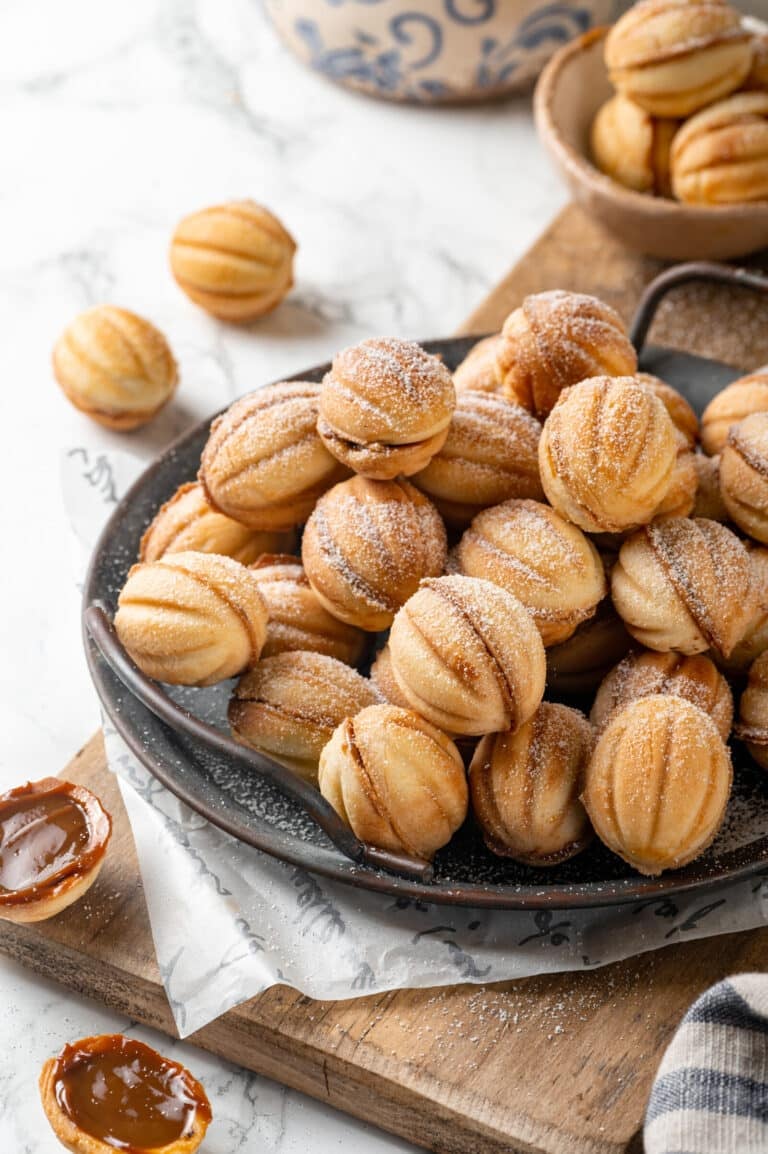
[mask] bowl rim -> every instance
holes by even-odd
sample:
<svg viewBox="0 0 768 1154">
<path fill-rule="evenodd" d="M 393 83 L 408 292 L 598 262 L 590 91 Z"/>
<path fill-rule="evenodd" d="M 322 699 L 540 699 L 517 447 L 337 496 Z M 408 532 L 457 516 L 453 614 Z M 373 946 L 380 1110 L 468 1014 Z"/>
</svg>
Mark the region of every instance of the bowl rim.
<svg viewBox="0 0 768 1154">
<path fill-rule="evenodd" d="M 748 222 L 757 218 L 768 222 L 768 201 L 757 201 L 737 204 L 691 205 L 669 197 L 661 197 L 627 188 L 599 170 L 587 154 L 580 151 L 565 140 L 553 112 L 553 104 L 563 70 L 574 58 L 591 49 L 608 35 L 611 25 L 600 25 L 578 36 L 559 49 L 544 66 L 535 88 L 533 102 L 534 119 L 538 133 L 566 171 L 581 184 L 627 211 L 667 220 L 682 219 L 702 225 L 711 225 L 724 220 L 740 220 Z"/>
</svg>

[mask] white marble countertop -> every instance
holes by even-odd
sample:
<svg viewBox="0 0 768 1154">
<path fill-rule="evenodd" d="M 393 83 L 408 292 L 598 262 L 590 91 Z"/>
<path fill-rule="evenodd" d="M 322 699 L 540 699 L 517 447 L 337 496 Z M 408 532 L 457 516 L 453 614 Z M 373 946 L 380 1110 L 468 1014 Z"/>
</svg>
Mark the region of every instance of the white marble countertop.
<svg viewBox="0 0 768 1154">
<path fill-rule="evenodd" d="M 98 726 L 98 709 L 81 654 L 78 594 L 70 573 L 71 536 L 60 497 L 59 460 L 63 449 L 120 445 L 149 458 L 180 429 L 262 382 L 330 357 L 337 348 L 367 335 L 435 336 L 451 332 L 534 239 L 565 198 L 536 141 L 527 100 L 469 109 L 427 110 L 381 104 L 339 90 L 299 66 L 276 39 L 256 0 L 144 0 L 118 5 L 96 0 L 7 1 L 0 10 L 0 138 L 4 141 L 0 270 L 3 541 L 0 689 L 0 789 L 58 771 Z M 181 214 L 220 200 L 249 195 L 274 209 L 298 239 L 297 286 L 288 301 L 265 321 L 243 330 L 220 325 L 193 307 L 178 291 L 167 270 L 168 235 Z M 181 366 L 181 386 L 172 407 L 146 432 L 122 437 L 95 427 L 68 405 L 53 383 L 49 362 L 52 341 L 71 317 L 86 306 L 108 301 L 143 312 L 166 333 Z M 35 1081 L 42 1061 L 70 1038 L 120 1028 L 152 1041 L 151 1034 L 0 959 L 0 1151 L 50 1154 L 59 1149 L 40 1108 Z M 155 1038 L 155 1043 L 182 1055 L 210 1091 L 216 1117 L 204 1147 L 209 1154 L 264 1150 L 328 1152 L 364 1144 L 366 1152 L 409 1149 L 408 1145 L 192 1048 Z"/>
</svg>

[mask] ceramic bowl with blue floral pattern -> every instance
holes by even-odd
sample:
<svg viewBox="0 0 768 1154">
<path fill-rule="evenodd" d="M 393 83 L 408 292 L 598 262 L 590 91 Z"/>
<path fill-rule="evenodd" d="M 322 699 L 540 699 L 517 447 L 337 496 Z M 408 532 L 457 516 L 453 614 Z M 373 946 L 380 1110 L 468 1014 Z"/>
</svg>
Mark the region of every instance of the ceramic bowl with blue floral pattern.
<svg viewBox="0 0 768 1154">
<path fill-rule="evenodd" d="M 553 52 L 575 36 L 611 18 L 613 0 L 561 0 L 555 3 L 536 0 L 266 0 L 265 7 L 282 38 L 302 61 L 329 78 L 377 97 L 421 103 L 456 102 L 487 99 L 529 86 Z"/>
</svg>

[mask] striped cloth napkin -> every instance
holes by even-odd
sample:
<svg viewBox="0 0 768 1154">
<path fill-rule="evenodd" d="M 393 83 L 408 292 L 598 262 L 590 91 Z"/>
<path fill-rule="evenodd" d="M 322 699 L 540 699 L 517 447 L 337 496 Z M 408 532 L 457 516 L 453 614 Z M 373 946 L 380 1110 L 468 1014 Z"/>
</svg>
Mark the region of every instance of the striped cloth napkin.
<svg viewBox="0 0 768 1154">
<path fill-rule="evenodd" d="M 644 1136 L 646 1154 L 768 1154 L 768 974 L 744 974 L 722 981 L 703 994 L 688 1011 L 667 1050 L 653 1086 L 646 1117 Z"/>
</svg>

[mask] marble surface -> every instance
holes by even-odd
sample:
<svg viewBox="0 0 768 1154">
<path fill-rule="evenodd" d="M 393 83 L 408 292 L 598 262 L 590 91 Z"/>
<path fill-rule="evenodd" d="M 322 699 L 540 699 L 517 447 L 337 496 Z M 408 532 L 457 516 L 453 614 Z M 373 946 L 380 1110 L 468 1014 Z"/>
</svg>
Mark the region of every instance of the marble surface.
<svg viewBox="0 0 768 1154">
<path fill-rule="evenodd" d="M 527 100 L 443 112 L 386 105 L 348 94 L 299 67 L 276 39 L 255 0 L 137 0 L 119 6 L 96 0 L 6 0 L 0 7 L 0 137 L 4 141 L 0 272 L 3 541 L 0 689 L 0 789 L 59 770 L 96 728 L 99 714 L 80 649 L 78 592 L 71 572 L 72 539 L 60 496 L 59 457 L 71 447 L 119 446 L 149 458 L 181 429 L 252 387 L 328 357 L 345 344 L 368 335 L 434 336 L 451 332 L 539 233 L 565 197 L 536 142 Z M 226 327 L 195 309 L 178 291 L 167 270 L 168 237 L 179 215 L 219 200 L 250 195 L 278 212 L 299 242 L 296 289 L 277 313 L 245 329 Z M 145 432 L 123 436 L 100 430 L 68 406 L 51 379 L 50 348 L 59 331 L 78 310 L 106 300 L 146 314 L 166 333 L 180 364 L 181 386 L 173 405 Z M 59 1149 L 41 1113 L 35 1084 L 39 1067 L 65 1040 L 109 1029 L 125 1029 L 151 1041 L 151 1034 L 0 961 L 0 1150 L 46 1154 Z M 368 1153 L 409 1149 L 405 1144 L 192 1048 L 154 1039 L 185 1058 L 210 1091 L 216 1117 L 204 1148 L 209 1154 L 264 1150 L 329 1152 L 362 1144 Z"/>
</svg>

